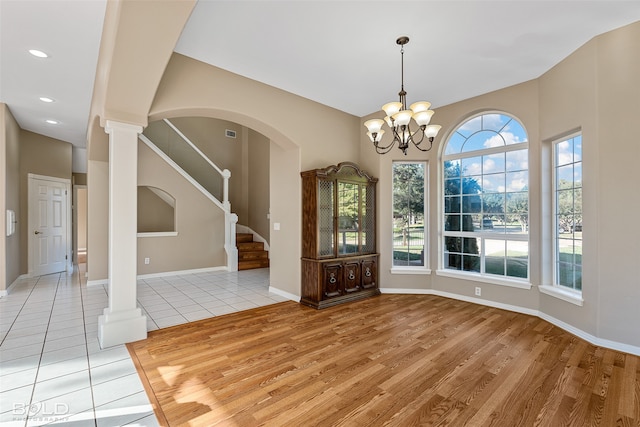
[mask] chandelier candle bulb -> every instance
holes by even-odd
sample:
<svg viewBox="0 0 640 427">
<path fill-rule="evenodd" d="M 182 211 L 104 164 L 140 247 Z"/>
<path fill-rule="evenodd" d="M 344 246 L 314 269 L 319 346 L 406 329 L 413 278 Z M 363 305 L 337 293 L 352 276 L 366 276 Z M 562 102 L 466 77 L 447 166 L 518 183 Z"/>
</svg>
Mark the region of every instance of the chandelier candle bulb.
<svg viewBox="0 0 640 427">
<path fill-rule="evenodd" d="M 385 104 L 382 108 L 382 109 L 386 114 L 386 115 L 390 117 L 394 115 L 403 109 L 403 104 L 400 102 L 392 102 Z"/>
<path fill-rule="evenodd" d="M 429 109 L 431 105 L 431 103 L 424 101 L 419 101 L 421 102 L 416 102 L 412 104 L 411 103 L 410 109 L 414 112 L 412 113 L 416 114 L 423 111 L 429 111 Z"/>
<path fill-rule="evenodd" d="M 399 112 L 392 116 L 392 120 L 395 122 L 396 126 L 405 126 L 409 124 L 412 117 L 412 112 L 409 110 L 403 110 Z"/>
<path fill-rule="evenodd" d="M 441 128 L 441 126 L 439 125 L 428 125 L 425 131 L 425 136 L 428 138 L 434 138 L 438 133 Z"/>
<path fill-rule="evenodd" d="M 370 133 L 379 133 L 384 123 L 384 121 L 380 119 L 373 119 L 366 121 L 364 124 L 368 129 Z"/>
<path fill-rule="evenodd" d="M 363 124 L 368 130 L 367 134 L 373 143 L 377 154 L 387 154 L 397 142 L 400 149 L 406 156 L 410 141 L 418 150 L 425 152 L 431 149 L 435 138 L 442 126 L 438 125 L 428 125 L 435 111 L 429 109 L 432 103 L 424 101 L 415 102 L 407 109 L 406 97 L 407 93 L 404 89 L 404 45 L 409 42 L 409 37 L 403 36 L 396 39 L 396 44 L 401 45 L 401 89 L 399 93 L 399 101 L 383 104 L 382 109 L 386 114 L 384 121 L 377 119 L 368 120 Z M 381 145 L 383 132 L 382 127 L 386 123 L 392 131 L 393 139 L 389 145 Z M 411 123 L 412 119 L 419 128 L 413 132 L 411 130 Z M 428 146 L 420 146 L 425 139 L 429 142 Z"/>
<path fill-rule="evenodd" d="M 424 110 L 426 111 L 421 111 L 414 114 L 413 118 L 419 126 L 425 126 L 429 124 L 431 118 L 435 111 L 431 110 Z"/>
</svg>

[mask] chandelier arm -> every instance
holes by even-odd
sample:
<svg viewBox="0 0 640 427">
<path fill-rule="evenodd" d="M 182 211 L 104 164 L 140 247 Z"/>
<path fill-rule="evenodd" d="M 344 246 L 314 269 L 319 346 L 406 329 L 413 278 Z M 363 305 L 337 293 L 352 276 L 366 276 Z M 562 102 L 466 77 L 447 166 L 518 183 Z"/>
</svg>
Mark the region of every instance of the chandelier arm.
<svg viewBox="0 0 640 427">
<path fill-rule="evenodd" d="M 378 141 L 378 143 L 374 143 L 374 145 L 379 154 L 383 154 L 389 151 L 393 146 L 396 140 L 394 135 L 394 138 L 389 145 L 383 146 L 382 147 Z M 379 151 L 381 150 L 385 152 L 384 153 L 380 153 Z"/>
<path fill-rule="evenodd" d="M 422 127 L 420 127 L 413 133 L 412 133 L 410 138 L 413 143 L 416 147 L 422 143 L 425 137 L 425 133 L 423 128 L 422 130 Z M 416 136 L 420 131 L 421 135 L 420 140 L 416 142 Z"/>
<path fill-rule="evenodd" d="M 418 133 L 421 129 L 419 129 L 410 138 L 412 142 L 417 149 L 421 151 L 426 152 L 431 150 L 433 145 L 433 139 L 431 138 L 426 138 L 429 142 L 429 144 L 428 148 L 421 148 L 420 145 L 424 140 L 425 138 L 425 134 L 423 129 L 422 132 L 422 136 L 418 142 L 415 142 L 413 136 Z"/>
<path fill-rule="evenodd" d="M 399 126 L 396 126 L 392 128 L 393 136 L 393 140 L 392 144 L 396 142 L 396 141 L 400 142 L 401 140 L 400 133 L 399 135 L 398 130 Z"/>
<path fill-rule="evenodd" d="M 388 115 L 385 119 L 391 129 L 393 138 L 389 145 L 383 146 L 379 144 L 381 141 L 376 142 L 377 129 L 378 131 L 384 122 L 380 120 L 372 120 L 365 122 L 365 126 L 369 131 L 369 136 L 373 142 L 378 154 L 387 154 L 397 142 L 400 150 L 406 155 L 410 142 L 421 151 L 425 152 L 431 150 L 433 147 L 434 138 L 441 126 L 437 125 L 431 126 L 426 126 L 434 112 L 429 109 L 430 103 L 421 101 L 414 104 L 410 107 L 412 111 L 408 111 L 406 98 L 407 93 L 404 89 L 404 45 L 409 42 L 409 37 L 405 36 L 401 36 L 396 40 L 396 44 L 400 45 L 401 61 L 401 89 L 398 94 L 399 98 L 399 103 L 391 102 L 383 105 L 382 110 Z M 415 132 L 411 132 L 410 125 L 412 117 L 416 122 L 418 128 Z M 426 137 L 429 142 L 429 146 L 424 149 L 420 147 Z M 428 129 L 431 136 L 427 136 L 427 127 Z M 416 140 L 420 131 L 420 139 Z M 397 125 L 396 120 L 403 124 Z"/>
<path fill-rule="evenodd" d="M 377 154 L 385 154 L 389 152 L 390 152 L 394 145 L 395 141 L 395 139 L 394 139 L 391 144 L 388 145 L 384 147 L 381 147 L 377 145 L 375 146 Z"/>
</svg>

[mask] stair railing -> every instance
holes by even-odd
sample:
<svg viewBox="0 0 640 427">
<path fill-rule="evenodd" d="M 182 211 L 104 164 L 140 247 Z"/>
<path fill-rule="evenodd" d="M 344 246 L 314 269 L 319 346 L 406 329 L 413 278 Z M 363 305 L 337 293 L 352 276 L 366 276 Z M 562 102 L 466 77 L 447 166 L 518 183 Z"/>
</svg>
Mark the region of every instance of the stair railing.
<svg viewBox="0 0 640 427">
<path fill-rule="evenodd" d="M 229 192 L 229 180 L 232 173 L 227 169 L 222 170 L 214 163 L 168 119 L 162 120 L 179 138 L 171 138 L 168 134 L 166 139 L 161 139 L 153 142 L 144 134 L 140 135 L 140 139 L 215 204 L 224 211 L 225 223 L 225 241 L 224 246 L 227 257 L 227 267 L 229 271 L 237 271 L 238 261 L 238 254 L 236 246 L 236 235 L 235 231 L 238 218 L 236 214 L 231 212 L 231 208 L 228 196 Z M 215 171 L 212 175 L 211 168 Z"/>
</svg>

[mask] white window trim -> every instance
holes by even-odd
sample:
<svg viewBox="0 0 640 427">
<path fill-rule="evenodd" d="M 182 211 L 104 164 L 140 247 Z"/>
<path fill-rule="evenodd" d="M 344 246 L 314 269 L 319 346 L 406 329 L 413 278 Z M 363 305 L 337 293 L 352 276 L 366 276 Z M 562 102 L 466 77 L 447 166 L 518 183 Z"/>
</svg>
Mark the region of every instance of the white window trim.
<svg viewBox="0 0 640 427">
<path fill-rule="evenodd" d="M 507 233 L 468 232 L 444 231 L 444 212 L 440 208 L 438 212 L 441 232 L 439 246 L 439 263 L 436 274 L 444 276 L 464 279 L 524 289 L 530 289 L 532 285 L 529 281 L 531 276 L 531 259 L 530 230 L 524 235 L 509 235 L 507 239 Z M 529 247 L 527 273 L 527 280 L 519 280 L 510 276 L 496 276 L 478 272 L 469 272 L 444 268 L 443 248 L 444 240 L 447 236 L 460 237 L 478 237 L 490 240 L 493 236 L 497 239 L 526 241 Z M 514 144 L 503 146 L 443 155 L 439 163 L 441 167 L 445 161 L 459 160 L 470 157 L 522 150 L 529 150 L 529 136 L 527 132 L 527 140 Z M 503 111 L 484 111 L 468 118 L 457 126 L 453 132 L 457 131 L 460 126 L 473 118 L 489 114 L 498 114 L 507 116 L 516 121 L 527 131 L 521 121 L 516 117 Z M 444 168 L 440 177 L 439 189 L 441 200 L 445 197 L 443 193 L 444 173 Z M 531 201 L 529 191 L 527 191 L 529 206 Z M 447 144 L 452 134 L 446 137 Z M 530 169 L 526 168 L 530 179 Z M 483 259 L 485 254 L 480 254 Z M 529 179 L 528 185 L 532 184 Z M 529 210 L 529 219 L 531 213 Z"/>
<path fill-rule="evenodd" d="M 391 228 L 391 250 L 392 266 L 390 270 L 391 274 L 415 274 L 422 275 L 431 274 L 431 271 L 429 267 L 429 255 L 428 235 L 429 213 L 430 210 L 428 205 L 429 197 L 429 188 L 428 184 L 429 172 L 429 161 L 425 160 L 400 160 L 391 162 L 391 201 L 391 211 L 392 225 L 393 223 L 393 200 L 393 164 L 405 164 L 424 163 L 424 169 L 423 185 L 424 189 L 424 200 L 423 202 L 424 210 L 423 214 L 424 218 L 424 243 L 423 248 L 424 266 L 397 266 L 393 265 L 393 237 L 393 225 Z"/>
<path fill-rule="evenodd" d="M 559 285 L 541 285 L 538 287 L 540 292 L 565 301 L 578 306 L 583 306 L 584 300 L 582 296 L 582 292 L 563 287 Z"/>
<path fill-rule="evenodd" d="M 553 227 L 552 250 L 553 257 L 552 278 L 553 285 L 540 285 L 539 288 L 541 292 L 565 301 L 582 307 L 584 300 L 582 296 L 582 291 L 566 287 L 556 283 L 557 275 L 557 261 L 558 257 L 557 248 L 558 232 L 557 211 L 557 199 L 556 195 L 557 181 L 556 171 L 557 167 L 556 162 L 556 144 L 582 135 L 582 131 L 576 131 L 551 141 L 551 157 L 552 183 L 552 219 Z"/>
<path fill-rule="evenodd" d="M 499 276 L 485 274 L 474 272 L 467 272 L 459 270 L 442 269 L 438 269 L 435 275 L 446 277 L 485 283 L 528 290 L 533 286 L 530 282 L 523 280 L 518 280 L 506 278 Z"/>
<path fill-rule="evenodd" d="M 393 266 L 390 270 L 390 274 L 407 275 L 430 275 L 432 272 L 430 268 L 424 267 L 420 267 L 398 266 Z"/>
</svg>

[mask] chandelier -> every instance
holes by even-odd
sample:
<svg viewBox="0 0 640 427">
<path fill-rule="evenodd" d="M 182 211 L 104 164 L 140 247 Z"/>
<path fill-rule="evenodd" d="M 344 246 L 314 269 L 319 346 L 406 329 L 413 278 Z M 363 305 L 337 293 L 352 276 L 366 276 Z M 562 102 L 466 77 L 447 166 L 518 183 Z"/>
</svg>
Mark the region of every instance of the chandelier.
<svg viewBox="0 0 640 427">
<path fill-rule="evenodd" d="M 396 43 L 401 46 L 401 89 L 399 93 L 399 102 L 389 102 L 381 107 L 386 114 L 384 121 L 380 119 L 370 119 L 363 124 L 368 130 L 367 134 L 374 145 L 378 154 L 387 154 L 397 141 L 398 147 L 406 156 L 410 141 L 418 149 L 425 152 L 430 150 L 435 137 L 440 129 L 441 125 L 428 125 L 435 111 L 429 109 L 431 104 L 425 101 L 415 102 L 407 110 L 406 103 L 406 92 L 404 88 L 404 45 L 410 41 L 407 35 L 397 38 Z M 385 132 L 382 127 L 386 121 L 393 133 L 393 141 L 388 145 L 381 145 L 382 136 Z M 411 123 L 412 119 L 418 127 L 415 132 L 411 132 Z M 424 146 L 420 145 L 426 140 L 429 144 Z"/>
</svg>

